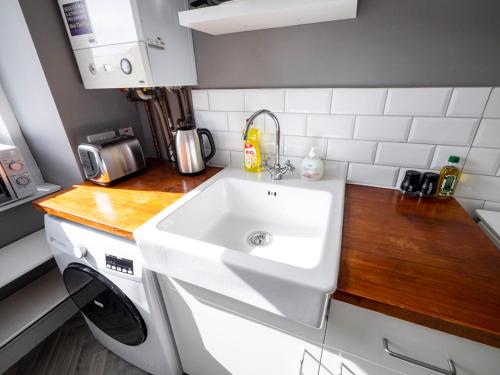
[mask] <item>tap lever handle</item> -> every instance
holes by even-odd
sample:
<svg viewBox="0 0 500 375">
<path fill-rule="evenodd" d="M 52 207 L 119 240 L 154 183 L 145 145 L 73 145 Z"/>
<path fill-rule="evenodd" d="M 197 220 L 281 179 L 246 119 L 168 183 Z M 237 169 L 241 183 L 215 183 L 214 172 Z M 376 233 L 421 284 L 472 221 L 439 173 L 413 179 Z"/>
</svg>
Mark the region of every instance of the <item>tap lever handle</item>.
<svg viewBox="0 0 500 375">
<path fill-rule="evenodd" d="M 285 164 L 286 168 L 287 166 L 290 171 L 292 174 L 295 170 L 295 167 L 293 165 L 290 160 L 287 160 Z"/>
</svg>

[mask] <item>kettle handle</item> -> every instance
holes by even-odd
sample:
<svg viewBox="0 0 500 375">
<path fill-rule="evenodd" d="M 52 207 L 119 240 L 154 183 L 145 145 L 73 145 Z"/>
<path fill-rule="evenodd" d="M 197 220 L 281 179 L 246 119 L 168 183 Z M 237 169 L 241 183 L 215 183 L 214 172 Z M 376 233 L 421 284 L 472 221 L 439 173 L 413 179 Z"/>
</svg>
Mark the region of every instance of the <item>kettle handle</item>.
<svg viewBox="0 0 500 375">
<path fill-rule="evenodd" d="M 207 162 L 215 156 L 216 150 L 215 143 L 213 137 L 211 133 L 208 129 L 204 128 L 199 128 L 201 129 L 197 129 L 198 134 L 199 134 L 202 146 L 202 152 L 204 156 L 204 158 L 205 163 Z M 210 146 L 210 152 L 208 156 L 205 156 L 205 152 L 203 146 L 202 135 L 206 136 L 209 142 Z"/>
</svg>

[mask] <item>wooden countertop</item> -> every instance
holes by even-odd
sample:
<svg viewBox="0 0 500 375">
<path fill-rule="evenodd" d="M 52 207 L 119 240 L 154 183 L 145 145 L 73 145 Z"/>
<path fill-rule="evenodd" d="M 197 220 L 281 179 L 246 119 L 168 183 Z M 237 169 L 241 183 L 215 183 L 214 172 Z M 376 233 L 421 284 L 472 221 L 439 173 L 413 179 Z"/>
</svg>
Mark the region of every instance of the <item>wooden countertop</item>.
<svg viewBox="0 0 500 375">
<path fill-rule="evenodd" d="M 208 167 L 203 174 L 196 176 L 180 176 L 172 164 L 158 161 L 153 159 L 147 159 L 148 168 L 140 174 L 108 187 L 102 187 L 89 182 L 85 182 L 33 202 L 35 206 L 42 211 L 75 222 L 124 237 L 133 240 L 133 231 L 149 219 L 221 170 L 222 168 Z"/>
<path fill-rule="evenodd" d="M 398 191 L 357 185 L 348 185 L 346 191 L 342 248 L 339 280 L 337 290 L 332 296 L 336 299 L 487 344 L 500 348 L 500 253 L 473 220 L 455 200 L 442 201 L 403 196 Z"/>
<path fill-rule="evenodd" d="M 399 192 L 394 190 L 354 185 L 347 185 L 345 201 L 343 238 L 339 282 L 333 298 L 436 329 L 481 342 L 500 348 L 500 253 L 463 209 L 455 200 L 441 201 L 402 197 Z M 34 202 L 40 210 L 79 223 L 131 239 L 134 230 L 157 213 L 218 172 L 219 168 L 210 168 L 202 175 L 194 177 L 181 177 L 170 164 L 150 160 L 148 171 L 110 187 L 101 187 L 88 182 L 75 186 Z"/>
</svg>

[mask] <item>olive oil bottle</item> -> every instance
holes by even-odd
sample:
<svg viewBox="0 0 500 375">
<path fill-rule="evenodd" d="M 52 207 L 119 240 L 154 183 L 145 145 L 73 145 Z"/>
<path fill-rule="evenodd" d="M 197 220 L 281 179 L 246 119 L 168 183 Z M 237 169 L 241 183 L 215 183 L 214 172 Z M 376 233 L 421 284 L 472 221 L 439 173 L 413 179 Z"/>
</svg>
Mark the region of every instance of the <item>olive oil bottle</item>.
<svg viewBox="0 0 500 375">
<path fill-rule="evenodd" d="M 459 156 L 450 156 L 448 160 L 448 164 L 441 168 L 436 197 L 440 199 L 447 199 L 451 198 L 454 192 L 460 173 L 459 169 L 457 165 L 460 160 Z"/>
</svg>

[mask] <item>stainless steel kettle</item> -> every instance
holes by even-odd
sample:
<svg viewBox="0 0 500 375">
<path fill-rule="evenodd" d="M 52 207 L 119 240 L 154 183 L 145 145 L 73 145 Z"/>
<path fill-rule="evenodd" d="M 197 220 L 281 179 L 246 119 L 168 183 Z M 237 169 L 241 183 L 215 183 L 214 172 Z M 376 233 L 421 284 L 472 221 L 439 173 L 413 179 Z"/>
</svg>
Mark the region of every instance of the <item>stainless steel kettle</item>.
<svg viewBox="0 0 500 375">
<path fill-rule="evenodd" d="M 203 128 L 199 129 L 193 128 L 179 128 L 176 130 L 174 142 L 175 148 L 175 159 L 179 173 L 183 175 L 194 175 L 202 173 L 206 169 L 206 164 L 216 153 L 215 143 L 211 133 L 208 129 Z M 210 153 L 206 156 L 202 136 L 205 135 L 209 142 L 210 146 Z"/>
</svg>

